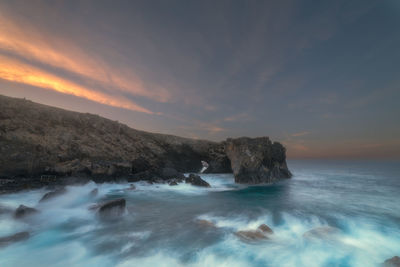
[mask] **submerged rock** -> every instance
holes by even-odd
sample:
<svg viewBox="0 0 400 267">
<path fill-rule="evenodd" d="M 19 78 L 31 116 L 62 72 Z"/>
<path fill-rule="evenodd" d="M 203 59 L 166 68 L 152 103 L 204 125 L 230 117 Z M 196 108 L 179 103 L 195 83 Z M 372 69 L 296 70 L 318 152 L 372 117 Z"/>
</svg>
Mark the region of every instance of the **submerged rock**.
<svg viewBox="0 0 400 267">
<path fill-rule="evenodd" d="M 209 187 L 211 187 L 209 183 L 205 181 L 198 175 L 194 174 L 190 174 L 188 178 L 185 179 L 185 183 L 189 183 L 196 186 Z"/>
<path fill-rule="evenodd" d="M 263 183 L 270 183 L 283 178 L 290 178 L 291 174 L 287 167 L 286 160 L 286 153 L 285 149 L 281 144 L 276 142 L 272 143 L 268 137 L 251 138 L 243 137 L 242 138 L 232 139 L 227 139 L 225 149 L 227 155 L 230 160 L 232 169 L 236 183 L 256 184 Z"/>
<path fill-rule="evenodd" d="M 40 200 L 39 202 L 42 202 L 47 201 L 51 199 L 62 195 L 66 193 L 68 191 L 64 188 L 59 188 L 61 189 L 57 189 L 57 190 L 46 193 Z"/>
<path fill-rule="evenodd" d="M 25 232 L 19 232 L 15 234 L 3 237 L 0 237 L 0 247 L 7 246 L 13 243 L 25 240 L 29 238 L 30 236 L 29 232 L 23 231 Z"/>
<path fill-rule="evenodd" d="M 328 226 L 320 226 L 322 227 L 317 227 L 308 231 L 303 234 L 303 238 L 310 240 L 324 240 L 332 238 L 333 235 L 339 233 L 340 231 L 339 229 L 334 227 Z"/>
<path fill-rule="evenodd" d="M 94 197 L 98 195 L 98 188 L 94 188 L 96 189 L 91 190 L 89 194 L 90 197 Z"/>
<path fill-rule="evenodd" d="M 15 210 L 14 217 L 18 219 L 34 214 L 38 212 L 38 210 L 34 208 L 29 207 L 24 205 L 21 205 Z"/>
<path fill-rule="evenodd" d="M 234 234 L 237 236 L 243 241 L 246 242 L 257 242 L 264 241 L 269 239 L 269 235 L 273 234 L 273 233 L 272 229 L 265 224 L 261 224 L 256 230 L 244 230 L 238 231 Z"/>
<path fill-rule="evenodd" d="M 201 226 L 206 227 L 210 227 L 214 228 L 217 226 L 214 223 L 208 220 L 203 219 L 199 219 L 195 221 Z"/>
<path fill-rule="evenodd" d="M 382 265 L 384 267 L 400 267 L 400 258 L 399 256 L 395 256 L 391 258 L 386 260 L 385 261 Z"/>
<path fill-rule="evenodd" d="M 109 201 L 100 205 L 98 209 L 99 215 L 104 218 L 110 218 L 110 219 L 121 216 L 124 213 L 126 204 L 126 200 L 122 198 L 121 199 L 117 199 Z"/>
</svg>

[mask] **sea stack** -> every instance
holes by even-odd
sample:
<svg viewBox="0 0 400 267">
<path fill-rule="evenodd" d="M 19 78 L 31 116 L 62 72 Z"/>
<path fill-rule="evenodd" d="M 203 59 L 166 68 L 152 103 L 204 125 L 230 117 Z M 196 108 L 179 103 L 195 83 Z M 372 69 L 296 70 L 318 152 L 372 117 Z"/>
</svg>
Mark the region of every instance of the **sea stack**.
<svg viewBox="0 0 400 267">
<path fill-rule="evenodd" d="M 268 137 L 251 138 L 245 137 L 241 138 L 233 139 L 228 139 L 226 142 L 225 151 L 231 163 L 231 167 L 235 178 L 236 183 L 254 184 L 274 182 L 280 179 L 292 177 L 286 163 L 286 150 L 280 143 L 276 142 L 272 143 Z"/>
</svg>

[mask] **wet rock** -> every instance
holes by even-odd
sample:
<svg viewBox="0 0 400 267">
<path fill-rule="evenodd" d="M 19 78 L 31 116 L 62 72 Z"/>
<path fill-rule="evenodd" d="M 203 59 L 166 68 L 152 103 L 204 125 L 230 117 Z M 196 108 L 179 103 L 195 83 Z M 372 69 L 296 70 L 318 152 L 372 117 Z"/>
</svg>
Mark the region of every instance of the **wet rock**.
<svg viewBox="0 0 400 267">
<path fill-rule="evenodd" d="M 400 258 L 399 256 L 395 256 L 391 258 L 386 260 L 385 261 L 382 265 L 384 267 L 400 267 Z"/>
<path fill-rule="evenodd" d="M 199 219 L 195 221 L 201 226 L 206 227 L 211 227 L 213 228 L 217 226 L 212 222 L 208 220 L 203 219 Z"/>
<path fill-rule="evenodd" d="M 0 237 L 0 247 L 7 246 L 13 243 L 25 240 L 29 238 L 30 236 L 29 232 L 23 231 L 25 232 L 19 232 L 15 234 L 3 237 Z"/>
<path fill-rule="evenodd" d="M 261 224 L 257 229 L 262 232 L 268 234 L 273 234 L 273 230 L 270 227 L 265 224 Z"/>
<path fill-rule="evenodd" d="M 38 212 L 38 210 L 34 208 L 29 207 L 24 205 L 20 205 L 15 211 L 14 216 L 17 220 L 18 219 L 31 215 L 32 215 Z"/>
<path fill-rule="evenodd" d="M 98 194 L 98 188 L 94 188 L 96 189 L 91 190 L 89 194 L 90 197 L 96 197 Z"/>
<path fill-rule="evenodd" d="M 251 138 L 243 137 L 241 138 L 226 140 L 225 151 L 231 163 L 231 167 L 234 175 L 236 183 L 256 184 L 263 183 L 270 183 L 285 178 L 290 178 L 291 174 L 286 165 L 286 152 L 284 147 L 278 142 L 272 143 L 268 137 Z"/>
<path fill-rule="evenodd" d="M 331 239 L 335 233 L 336 234 L 340 232 L 340 230 L 339 229 L 334 227 L 328 226 L 323 226 L 321 227 L 317 227 L 308 231 L 303 234 L 303 238 L 304 238 L 311 241 L 312 240 L 322 240 Z"/>
<path fill-rule="evenodd" d="M 268 240 L 270 235 L 273 234 L 273 230 L 265 224 L 261 224 L 256 230 L 244 230 L 236 232 L 235 235 L 239 237 L 243 242 L 258 242 Z"/>
<path fill-rule="evenodd" d="M 98 209 L 99 215 L 103 218 L 110 218 L 110 219 L 121 216 L 124 213 L 126 204 L 126 200 L 122 198 L 121 199 L 117 199 L 109 201 L 100 205 Z"/>
<path fill-rule="evenodd" d="M 171 179 L 180 179 L 184 178 L 184 175 L 176 170 L 177 169 L 166 167 L 168 168 L 163 168 L 159 171 L 159 175 L 162 179 L 166 180 Z"/>
<path fill-rule="evenodd" d="M 196 186 L 209 187 L 211 187 L 209 183 L 205 181 L 198 175 L 194 174 L 190 174 L 188 178 L 185 179 L 185 183 L 189 183 Z"/>
<path fill-rule="evenodd" d="M 42 202 L 47 201 L 56 197 L 58 197 L 66 193 L 68 191 L 64 188 L 59 188 L 61 189 L 57 189 L 57 190 L 46 193 L 40 200 L 39 202 Z"/>
<path fill-rule="evenodd" d="M 169 184 L 171 186 L 175 186 L 179 184 L 174 180 L 172 181 L 170 181 Z"/>
</svg>

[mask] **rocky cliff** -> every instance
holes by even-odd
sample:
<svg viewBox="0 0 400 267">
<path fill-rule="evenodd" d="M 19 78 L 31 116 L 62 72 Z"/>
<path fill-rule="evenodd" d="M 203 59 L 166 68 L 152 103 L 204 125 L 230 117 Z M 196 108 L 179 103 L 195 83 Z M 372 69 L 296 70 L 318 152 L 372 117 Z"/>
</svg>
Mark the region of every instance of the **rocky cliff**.
<svg viewBox="0 0 400 267">
<path fill-rule="evenodd" d="M 0 96 L 0 175 L 3 185 L 8 181 L 14 181 L 18 179 L 27 181 L 27 188 L 35 181 L 39 184 L 48 183 L 61 177 L 89 178 L 98 181 L 102 181 L 122 178 L 129 180 L 151 179 L 151 177 L 157 176 L 162 179 L 172 175 L 176 172 L 198 172 L 202 167 L 201 160 L 207 161 L 210 166 L 207 172 L 218 173 L 234 172 L 237 182 L 244 183 L 268 182 L 276 178 L 291 177 L 286 167 L 284 147 L 277 143 L 272 144 L 268 138 L 254 139 L 229 139 L 224 142 L 214 142 L 203 140 L 197 140 L 162 134 L 150 133 L 133 129 L 123 124 L 92 114 L 74 112 L 39 104 L 27 100 Z M 264 175 L 256 176 L 256 171 L 263 170 L 262 166 L 266 167 Z M 246 178 L 248 173 L 250 178 L 247 182 Z M 249 151 L 252 156 L 247 157 Z"/>
</svg>

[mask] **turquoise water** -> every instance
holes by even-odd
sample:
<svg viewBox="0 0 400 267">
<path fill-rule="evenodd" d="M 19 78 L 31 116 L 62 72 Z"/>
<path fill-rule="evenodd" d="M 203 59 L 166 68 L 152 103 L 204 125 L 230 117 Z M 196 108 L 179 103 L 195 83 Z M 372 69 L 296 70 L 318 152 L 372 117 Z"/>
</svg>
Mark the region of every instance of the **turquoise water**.
<svg viewBox="0 0 400 267">
<path fill-rule="evenodd" d="M 10 214 L 0 214 L 0 236 L 22 231 L 31 231 L 31 238 L 0 249 L 0 266 L 192 266 L 378 266 L 386 259 L 400 254 L 400 163 L 393 161 L 302 161 L 287 162 L 295 177 L 276 184 L 267 186 L 244 186 L 234 184 L 232 175 L 201 175 L 213 188 L 199 188 L 184 184 L 176 186 L 154 185 L 138 182 L 136 191 L 124 191 L 130 184 L 98 184 L 99 194 L 96 198 L 89 198 L 89 192 L 97 186 L 92 182 L 83 186 L 69 186 L 67 194 L 45 203 L 38 204 L 39 199 L 47 191 L 39 190 L 0 196 L 0 205 L 14 209 L 22 204 L 40 209 L 40 213 L 31 217 L 28 221 L 15 221 Z M 94 203 L 120 197 L 127 198 L 127 208 L 123 217 L 117 221 L 101 221 L 88 207 Z M 269 225 L 275 233 L 265 242 L 243 243 L 234 233 L 239 230 L 255 229 L 262 223 Z M 337 230 L 325 236 L 310 239 L 302 236 L 309 230 L 326 226 L 332 227 Z M 216 227 L 207 227 L 198 223 L 199 218 L 213 222 Z"/>
</svg>

